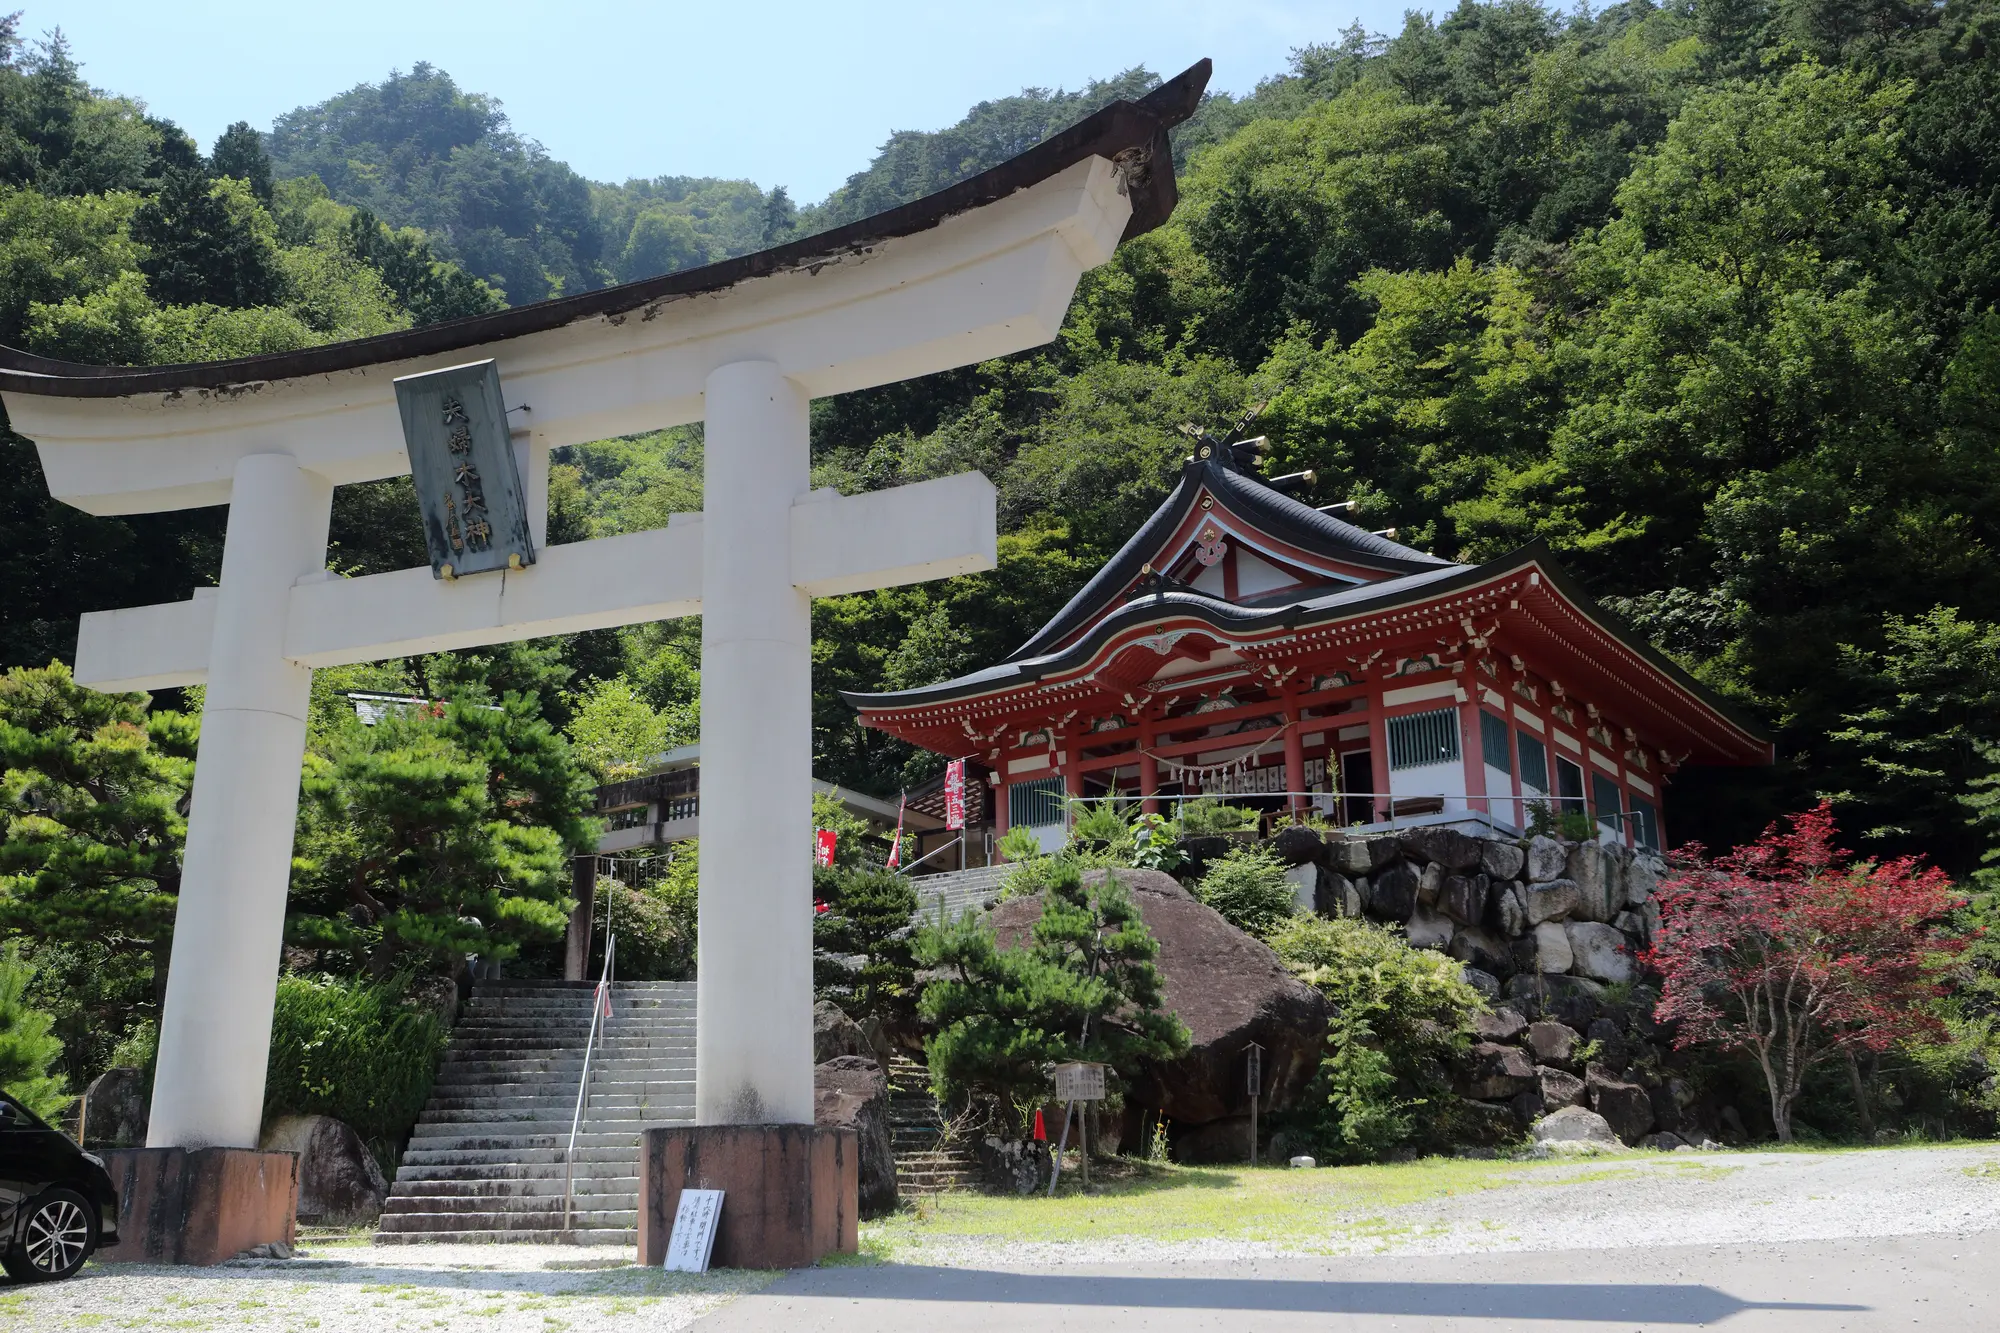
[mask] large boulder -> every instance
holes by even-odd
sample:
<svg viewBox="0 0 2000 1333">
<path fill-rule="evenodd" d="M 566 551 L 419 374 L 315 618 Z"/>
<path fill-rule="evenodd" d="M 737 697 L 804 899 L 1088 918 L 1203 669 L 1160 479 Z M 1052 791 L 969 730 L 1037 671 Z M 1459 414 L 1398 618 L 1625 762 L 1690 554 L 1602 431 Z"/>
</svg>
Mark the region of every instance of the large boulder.
<svg viewBox="0 0 2000 1333">
<path fill-rule="evenodd" d="M 1300 825 L 1288 825 L 1279 830 L 1268 845 L 1281 861 L 1288 866 L 1296 866 L 1319 862 L 1324 857 L 1324 844 L 1319 835 L 1310 828 Z"/>
<path fill-rule="evenodd" d="M 1512 880 L 1520 878 L 1526 859 L 1525 849 L 1518 844 L 1494 840 L 1484 840 L 1481 847 L 1481 869 L 1493 880 Z"/>
<path fill-rule="evenodd" d="M 1449 875 L 1445 877 L 1436 904 L 1443 913 L 1462 925 L 1478 926 L 1485 916 L 1489 879 L 1483 874 L 1468 875 Z"/>
<path fill-rule="evenodd" d="M 1413 947 L 1446 950 L 1451 943 L 1455 928 L 1451 919 L 1420 905 L 1414 909 L 1407 925 L 1407 938 Z"/>
<path fill-rule="evenodd" d="M 1539 1093 L 1545 1106 L 1552 1109 L 1581 1104 L 1586 1100 L 1586 1085 L 1584 1080 L 1571 1073 L 1545 1065 L 1535 1067 L 1539 1083 Z"/>
<path fill-rule="evenodd" d="M 1382 921 L 1403 922 L 1408 920 L 1415 908 L 1420 877 L 1407 863 L 1400 862 L 1374 875 L 1370 880 L 1364 906 L 1368 915 Z"/>
<path fill-rule="evenodd" d="M 1613 1148 L 1621 1146 L 1618 1138 L 1602 1116 L 1578 1106 L 1567 1106 L 1546 1116 L 1533 1126 L 1534 1137 L 1539 1144 L 1582 1144 Z"/>
<path fill-rule="evenodd" d="M 1504 1006 L 1474 1015 L 1472 1025 L 1475 1035 L 1482 1041 L 1501 1043 L 1514 1042 L 1529 1026 L 1527 1020 L 1515 1009 Z"/>
<path fill-rule="evenodd" d="M 1532 934 L 1535 944 L 1537 971 L 1548 974 L 1567 973 L 1573 965 L 1574 957 L 1567 932 L 1561 923 L 1549 921 L 1534 926 Z"/>
<path fill-rule="evenodd" d="M 1489 885 L 1485 923 L 1510 939 L 1523 935 L 1529 928 L 1525 903 L 1520 886 L 1508 880 L 1492 880 Z"/>
<path fill-rule="evenodd" d="M 1523 1092 L 1538 1089 L 1538 1078 L 1528 1055 L 1517 1047 L 1493 1042 L 1474 1043 L 1467 1057 L 1461 1091 L 1465 1096 L 1479 1100 L 1505 1100 Z"/>
<path fill-rule="evenodd" d="M 1565 878 L 1531 883 L 1526 886 L 1523 895 L 1527 920 L 1530 925 L 1538 925 L 1544 922 L 1563 920 L 1576 911 L 1582 903 L 1582 893 L 1574 881 Z"/>
<path fill-rule="evenodd" d="M 1582 1038 L 1574 1028 L 1560 1022 L 1545 1019 L 1526 1026 L 1526 1043 L 1539 1062 L 1555 1065 L 1569 1065 Z"/>
<path fill-rule="evenodd" d="M 1626 871 L 1626 900 L 1628 905 L 1638 907 L 1651 900 L 1657 891 L 1659 877 L 1647 858 L 1643 855 L 1635 858 Z"/>
<path fill-rule="evenodd" d="M 841 1055 L 817 1064 L 814 1071 L 815 1124 L 820 1127 L 852 1129 L 857 1136 L 859 1164 L 859 1214 L 866 1219 L 893 1212 L 898 1204 L 897 1180 L 889 1117 L 889 1089 L 882 1067 L 869 1056 Z"/>
<path fill-rule="evenodd" d="M 813 1031 L 814 1061 L 816 1065 L 844 1056 L 864 1056 L 874 1060 L 876 1054 L 863 1029 L 831 1001 L 821 1000 L 816 1003 L 813 1012 L 814 1027 Z"/>
<path fill-rule="evenodd" d="M 1586 1081 L 1592 1106 L 1619 1138 L 1627 1145 L 1636 1145 L 1655 1128 L 1654 1110 L 1646 1089 L 1637 1084 L 1613 1078 L 1594 1066 L 1588 1073 Z"/>
<path fill-rule="evenodd" d="M 1565 927 L 1573 957 L 1572 970 L 1585 977 L 1608 983 L 1632 982 L 1637 976 L 1628 941 L 1624 934 L 1612 926 L 1592 921 L 1571 921 Z"/>
<path fill-rule="evenodd" d="M 140 1069 L 129 1067 L 113 1067 L 102 1074 L 89 1085 L 83 1097 L 83 1135 L 88 1145 L 118 1148 L 144 1146 L 146 1139 L 149 1119 L 150 1081 Z"/>
<path fill-rule="evenodd" d="M 1253 1041 L 1263 1046 L 1263 1111 L 1276 1114 L 1294 1106 L 1320 1065 L 1331 1010 L 1324 996 L 1292 975 L 1269 946 L 1233 926 L 1164 873 L 1145 870 L 1091 871 L 1084 878 L 1091 883 L 1113 872 L 1127 888 L 1159 947 L 1156 963 L 1163 977 L 1165 1006 L 1190 1030 L 1190 1048 L 1182 1058 L 1142 1072 L 1131 1091 L 1131 1101 L 1190 1128 L 1248 1111 L 1243 1050 Z M 1039 897 L 1021 897 L 998 904 L 990 918 L 1002 947 L 1017 947 L 1026 941 L 1042 910 Z"/>
<path fill-rule="evenodd" d="M 1447 873 L 1464 874 L 1477 868 L 1481 861 L 1482 841 L 1447 827 L 1427 826 L 1405 830 L 1399 836 L 1404 849 L 1417 860 L 1440 866 Z"/>
<path fill-rule="evenodd" d="M 1526 849 L 1525 862 L 1525 878 L 1533 884 L 1563 878 L 1568 854 L 1563 844 L 1544 835 L 1537 835 L 1531 839 Z"/>
<path fill-rule="evenodd" d="M 1456 930 L 1446 950 L 1454 958 L 1467 965 L 1497 975 L 1512 972 L 1512 957 L 1507 945 L 1502 939 L 1481 926 L 1466 926 Z"/>
<path fill-rule="evenodd" d="M 1334 868 L 1350 876 L 1367 876 L 1386 868 L 1401 856 L 1401 845 L 1395 837 L 1379 835 L 1365 838 L 1355 837 L 1345 838 L 1328 845 L 1328 854 Z"/>
<path fill-rule="evenodd" d="M 299 1189 L 297 1212 L 298 1219 L 324 1225 L 355 1226 L 370 1224 L 380 1215 L 388 1194 L 388 1184 L 376 1159 L 349 1125 L 330 1116 L 311 1115 L 279 1117 L 264 1127 L 259 1143 L 259 1150 L 297 1153 Z"/>
<path fill-rule="evenodd" d="M 1318 866 L 1309 861 L 1287 867 L 1284 873 L 1293 888 L 1294 906 L 1302 913 L 1317 912 L 1320 898 L 1319 883 L 1322 872 Z"/>
<path fill-rule="evenodd" d="M 1580 902 L 1571 915 L 1580 920 L 1609 923 L 1624 906 L 1624 872 L 1619 850 L 1593 841 L 1576 844 L 1569 850 L 1564 877 L 1575 882 L 1580 890 Z"/>
</svg>

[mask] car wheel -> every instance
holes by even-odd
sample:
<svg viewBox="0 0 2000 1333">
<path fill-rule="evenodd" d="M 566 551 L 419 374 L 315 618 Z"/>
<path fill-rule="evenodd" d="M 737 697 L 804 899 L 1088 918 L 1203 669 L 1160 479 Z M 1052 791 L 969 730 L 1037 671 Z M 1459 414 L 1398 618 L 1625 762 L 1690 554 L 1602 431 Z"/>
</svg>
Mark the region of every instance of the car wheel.
<svg viewBox="0 0 2000 1333">
<path fill-rule="evenodd" d="M 74 1274 L 96 1248 L 97 1228 L 89 1202 L 71 1190 L 57 1188 L 49 1191 L 31 1203 L 17 1232 L 17 1238 L 5 1255 L 5 1268 L 16 1280 L 35 1282 L 60 1280 Z"/>
</svg>

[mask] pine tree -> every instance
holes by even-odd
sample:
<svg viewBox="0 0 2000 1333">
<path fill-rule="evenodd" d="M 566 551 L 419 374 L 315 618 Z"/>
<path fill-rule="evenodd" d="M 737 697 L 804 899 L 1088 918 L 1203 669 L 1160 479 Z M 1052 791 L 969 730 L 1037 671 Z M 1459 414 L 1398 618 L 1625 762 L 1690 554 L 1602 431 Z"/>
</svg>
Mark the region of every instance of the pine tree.
<svg viewBox="0 0 2000 1333">
<path fill-rule="evenodd" d="M 62 1056 L 62 1042 L 51 1033 L 52 1018 L 28 1006 L 25 997 L 34 969 L 21 955 L 19 944 L 9 943 L 0 954 L 0 1087 L 45 1121 L 57 1118 L 74 1102 L 59 1074 L 50 1072 Z"/>
<path fill-rule="evenodd" d="M 322 950 L 322 961 L 386 977 L 412 966 L 444 972 L 463 954 L 505 960 L 526 945 L 554 941 L 567 925 L 570 858 L 594 849 L 597 826 L 590 817 L 595 791 L 563 739 L 538 716 L 534 698 L 510 694 L 498 706 L 459 702 L 431 705 L 363 727 L 357 722 L 307 760 L 288 934 L 293 943 Z"/>
<path fill-rule="evenodd" d="M 66 666 L 54 662 L 47 669 L 13 669 L 0 679 L 0 817 L 6 820 L 0 845 L 0 934 L 96 945 L 151 960 L 155 1004 L 164 995 L 198 725 L 194 719 L 170 712 L 148 714 L 145 696 L 101 694 L 75 685 Z"/>
<path fill-rule="evenodd" d="M 918 1012 L 938 1030 L 925 1044 L 934 1084 L 941 1096 L 957 1101 L 977 1092 L 997 1098 L 1004 1114 L 1017 1118 L 1048 1093 L 1050 1065 L 1077 1060 L 1100 1062 L 1128 1080 L 1143 1062 L 1169 1059 L 1186 1050 L 1188 1034 L 1178 1019 L 1163 1010 L 1163 983 L 1154 961 L 1158 947 L 1125 889 L 1110 872 L 1096 885 L 1085 885 L 1075 863 L 1060 858 L 1041 897 L 1042 914 L 1024 947 L 1001 949 L 993 926 L 974 913 L 920 927 L 915 944 L 916 962 L 941 974 L 924 989 Z"/>
<path fill-rule="evenodd" d="M 840 870 L 829 867 L 815 870 L 815 898 L 827 908 L 816 915 L 814 933 L 816 990 L 856 1017 L 873 1014 L 887 1018 L 905 1018 L 914 1011 L 914 969 L 909 924 L 917 908 L 917 892 L 905 876 L 881 869 Z"/>
<path fill-rule="evenodd" d="M 261 138 L 246 120 L 233 123 L 218 139 L 210 158 L 212 172 L 215 176 L 241 179 L 248 184 L 253 195 L 267 207 L 273 203 L 273 180 L 272 165 Z"/>
</svg>

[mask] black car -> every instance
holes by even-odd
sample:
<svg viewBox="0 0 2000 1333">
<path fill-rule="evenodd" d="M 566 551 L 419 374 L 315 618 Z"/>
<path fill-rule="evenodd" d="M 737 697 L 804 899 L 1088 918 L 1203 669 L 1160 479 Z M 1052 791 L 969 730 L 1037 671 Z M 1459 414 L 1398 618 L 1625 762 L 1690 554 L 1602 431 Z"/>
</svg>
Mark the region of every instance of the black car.
<svg viewBox="0 0 2000 1333">
<path fill-rule="evenodd" d="M 10 1096 L 0 1092 L 0 1247 L 0 1266 L 17 1281 L 49 1281 L 68 1277 L 79 1269 L 101 1242 L 117 1242 L 118 1197 L 102 1161 L 47 1125 Z"/>
</svg>

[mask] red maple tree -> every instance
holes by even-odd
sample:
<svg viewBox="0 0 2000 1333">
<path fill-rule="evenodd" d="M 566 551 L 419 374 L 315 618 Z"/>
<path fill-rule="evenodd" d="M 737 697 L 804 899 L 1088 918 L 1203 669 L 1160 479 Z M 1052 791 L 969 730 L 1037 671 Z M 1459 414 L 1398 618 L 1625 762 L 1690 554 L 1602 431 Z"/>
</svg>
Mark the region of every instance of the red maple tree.
<svg viewBox="0 0 2000 1333">
<path fill-rule="evenodd" d="M 1959 903 L 1947 874 L 1913 856 L 1885 862 L 1861 860 L 1835 846 L 1831 806 L 1824 804 L 1789 818 L 1789 830 L 1772 824 L 1759 839 L 1711 860 L 1697 844 L 1684 849 L 1659 889 L 1662 923 L 1643 961 L 1665 978 L 1656 1017 L 1677 1024 L 1675 1047 L 1708 1044 L 1752 1054 L 1762 1068 L 1779 1142 L 1792 1142 L 1793 1109 L 1808 1071 L 1823 1062 L 1844 1058 L 1862 1099 L 1856 1053 L 1944 1035 L 1934 1009 L 1944 971 L 1970 941 L 1943 921 Z"/>
</svg>

